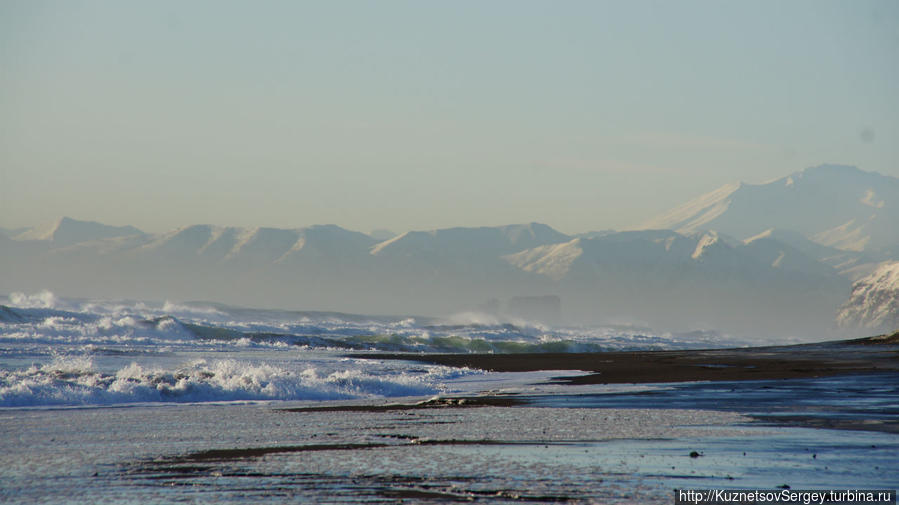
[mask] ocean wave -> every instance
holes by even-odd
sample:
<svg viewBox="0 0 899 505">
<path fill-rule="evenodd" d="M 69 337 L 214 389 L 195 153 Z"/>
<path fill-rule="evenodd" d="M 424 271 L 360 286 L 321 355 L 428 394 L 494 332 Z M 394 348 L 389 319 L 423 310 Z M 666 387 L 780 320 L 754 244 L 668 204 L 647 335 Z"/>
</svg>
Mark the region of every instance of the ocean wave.
<svg viewBox="0 0 899 505">
<path fill-rule="evenodd" d="M 22 308 L 56 308 L 59 302 L 59 300 L 55 294 L 47 290 L 45 290 L 38 293 L 31 295 L 19 292 L 14 292 L 8 296 L 11 305 Z"/>
<path fill-rule="evenodd" d="M 338 343 L 352 349 L 398 352 L 482 353 L 529 353 L 552 352 L 595 352 L 606 350 L 606 347 L 600 344 L 563 339 L 535 341 L 476 338 L 455 335 L 437 336 L 428 335 L 422 336 L 392 335 L 367 335 L 349 338 Z"/>
<path fill-rule="evenodd" d="M 0 342 L 9 342 L 39 344 L 83 344 L 190 345 L 197 341 L 197 335 L 177 319 L 170 317 L 161 317 L 145 319 L 138 315 L 107 315 L 70 312 L 51 309 L 14 309 L 0 305 Z"/>
<path fill-rule="evenodd" d="M 328 400 L 378 397 L 419 396 L 435 394 L 441 391 L 440 382 L 466 372 L 435 366 L 419 373 L 400 372 L 371 374 L 362 367 L 349 367 L 337 370 L 321 370 L 314 367 L 291 369 L 264 363 L 252 363 L 235 360 L 194 360 L 171 370 L 141 366 L 134 362 L 112 373 L 102 373 L 95 368 L 92 357 L 59 357 L 50 363 L 17 371 L 0 371 L 0 407 L 104 405 L 155 402 L 199 403 L 208 402 L 289 400 Z"/>
<path fill-rule="evenodd" d="M 30 342 L 36 344 L 115 344 L 141 346 L 165 345 L 176 346 L 206 345 L 251 347 L 298 346 L 323 349 L 404 352 L 504 353 L 517 352 L 591 352 L 613 350 L 677 349 L 718 346 L 725 340 L 721 334 L 697 332 L 682 335 L 656 334 L 648 330 L 606 327 L 552 327 L 520 320 L 512 321 L 478 313 L 462 313 L 444 318 L 429 318 L 362 316 L 349 314 L 246 309 L 195 303 L 173 303 L 78 301 L 59 298 L 49 291 L 34 295 L 14 294 L 9 296 L 9 305 L 0 305 L 0 342 Z"/>
<path fill-rule="evenodd" d="M 352 326 L 322 322 L 315 324 L 262 325 L 237 322 L 230 325 L 218 325 L 183 321 L 172 316 L 162 316 L 144 319 L 139 316 L 90 316 L 40 309 L 42 314 L 28 313 L 26 308 L 8 312 L 0 305 L 0 313 L 4 318 L 0 327 L 0 342 L 43 344 L 113 344 L 143 346 L 158 345 L 188 347 L 203 344 L 249 347 L 256 346 L 271 347 L 298 346 L 321 349 L 364 351 L 472 353 L 597 352 L 613 350 L 637 350 L 683 348 L 691 345 L 657 336 L 638 334 L 579 333 L 575 330 L 548 332 L 531 331 L 508 325 L 492 327 L 478 326 L 473 327 L 443 326 L 399 328 L 389 325 Z"/>
<path fill-rule="evenodd" d="M 0 322 L 7 323 L 24 323 L 28 321 L 28 318 L 20 311 L 16 309 L 4 305 L 0 305 Z"/>
</svg>

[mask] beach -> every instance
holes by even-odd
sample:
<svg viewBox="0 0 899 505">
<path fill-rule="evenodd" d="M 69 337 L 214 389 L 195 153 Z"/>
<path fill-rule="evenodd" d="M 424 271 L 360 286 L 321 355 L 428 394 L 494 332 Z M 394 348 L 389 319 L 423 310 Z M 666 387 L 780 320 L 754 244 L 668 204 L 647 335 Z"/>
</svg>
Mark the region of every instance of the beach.
<svg viewBox="0 0 899 505">
<path fill-rule="evenodd" d="M 606 408 L 496 407 L 461 408 L 457 406 L 423 409 L 320 411 L 289 410 L 267 406 L 232 405 L 82 409 L 66 412 L 22 412 L 16 447 L 3 447 L 4 501 L 10 503 L 68 502 L 167 503 L 184 500 L 203 503 L 312 502 L 332 503 L 393 502 L 398 499 L 431 502 L 475 501 L 489 503 L 670 503 L 673 488 L 773 488 L 784 485 L 818 488 L 889 487 L 899 445 L 894 435 L 875 432 L 849 432 L 832 435 L 832 431 L 759 425 L 741 414 L 701 410 Z"/>
<path fill-rule="evenodd" d="M 897 335 L 830 342 L 754 347 L 719 339 L 717 347 L 674 334 L 635 332 L 614 328 L 550 328 L 524 325 L 442 324 L 440 320 L 186 306 L 62 301 L 53 308 L 5 307 L 0 327 L 0 501 L 7 503 L 457 503 L 672 503 L 674 489 L 824 489 L 895 488 L 899 449 L 899 372 Z M 531 352 L 471 352 L 483 348 Z"/>
<path fill-rule="evenodd" d="M 331 2 L 0 0 L 0 505 L 289 504 L 644 504 L 779 503 L 835 505 L 868 491 L 899 490 L 899 73 L 899 1 L 731 2 L 595 1 Z M 717 490 L 736 499 L 711 500 Z"/>
<path fill-rule="evenodd" d="M 600 384 L 702 381 L 733 381 L 802 378 L 893 370 L 899 370 L 896 348 L 899 344 L 899 332 L 891 335 L 811 344 L 720 349 L 693 349 L 686 351 L 647 351 L 583 353 L 429 354 L 425 355 L 403 354 L 379 354 L 378 359 L 411 360 L 457 367 L 466 367 L 499 372 L 520 372 L 548 370 L 576 370 L 590 372 L 589 374 L 559 379 L 570 384 Z"/>
<path fill-rule="evenodd" d="M 674 488 L 894 488 L 898 449 L 896 400 L 897 394 L 896 347 L 891 339 L 878 341 L 816 345 L 802 357 L 802 347 L 718 350 L 699 353 L 644 352 L 532 356 L 510 355 L 367 355 L 366 359 L 422 361 L 484 368 L 525 375 L 543 368 L 562 371 L 557 379 L 526 381 L 509 390 L 444 396 L 342 401 L 5 410 L 3 414 L 2 499 L 10 503 L 64 502 L 167 503 L 184 500 L 204 503 L 309 502 L 332 503 L 449 503 L 467 501 L 487 503 L 671 503 Z M 695 366 L 701 370 L 725 370 L 751 360 L 740 379 L 702 380 L 688 373 L 674 376 L 635 374 L 629 382 L 622 374 L 625 367 Z M 827 347 L 844 348 L 815 373 Z M 601 380 L 612 369 L 611 381 Z"/>
</svg>

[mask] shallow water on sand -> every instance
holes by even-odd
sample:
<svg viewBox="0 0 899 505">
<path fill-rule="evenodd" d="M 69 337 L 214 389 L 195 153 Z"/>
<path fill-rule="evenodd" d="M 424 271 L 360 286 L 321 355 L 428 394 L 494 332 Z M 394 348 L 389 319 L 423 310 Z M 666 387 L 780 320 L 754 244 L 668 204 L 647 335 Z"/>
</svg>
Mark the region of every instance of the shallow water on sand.
<svg viewBox="0 0 899 505">
<path fill-rule="evenodd" d="M 894 469 L 899 467 L 899 435 L 874 431 L 851 431 L 765 425 L 739 413 L 709 410 L 626 408 L 478 407 L 411 408 L 383 411 L 349 410 L 303 410 L 321 404 L 278 402 L 270 404 L 218 404 L 49 409 L 7 409 L 0 419 L 0 499 L 13 503 L 169 503 L 179 501 L 238 503 L 305 501 L 330 502 L 392 502 L 397 499 L 450 501 L 474 499 L 499 503 L 562 501 L 587 502 L 669 502 L 674 488 L 774 488 L 785 484 L 797 488 L 889 488 L 897 485 Z"/>
</svg>

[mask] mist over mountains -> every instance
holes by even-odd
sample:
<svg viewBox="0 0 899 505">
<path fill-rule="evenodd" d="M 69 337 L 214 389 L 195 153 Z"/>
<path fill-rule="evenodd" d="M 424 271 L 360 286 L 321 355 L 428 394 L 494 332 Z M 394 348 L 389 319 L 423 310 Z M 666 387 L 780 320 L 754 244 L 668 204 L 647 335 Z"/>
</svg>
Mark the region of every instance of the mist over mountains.
<svg viewBox="0 0 899 505">
<path fill-rule="evenodd" d="M 130 226 L 116 227 L 64 217 L 48 229 L 0 230 L 0 292 L 51 290 L 59 294 L 76 297 L 205 300 L 252 306 L 373 313 L 443 315 L 465 311 L 495 311 L 495 300 L 552 295 L 560 297 L 565 322 L 643 324 L 666 330 L 716 329 L 746 335 L 788 335 L 815 338 L 840 334 L 862 334 L 894 323 L 896 275 L 874 274 L 899 256 L 899 179 L 837 165 L 823 165 L 798 172 L 767 184 L 730 184 L 652 219 L 636 230 L 593 232 L 570 237 L 542 223 L 407 232 L 393 237 L 381 231 L 374 237 L 330 224 L 291 229 L 222 227 L 196 224 L 161 234 L 148 234 Z M 864 287 L 874 281 L 877 289 Z"/>
</svg>

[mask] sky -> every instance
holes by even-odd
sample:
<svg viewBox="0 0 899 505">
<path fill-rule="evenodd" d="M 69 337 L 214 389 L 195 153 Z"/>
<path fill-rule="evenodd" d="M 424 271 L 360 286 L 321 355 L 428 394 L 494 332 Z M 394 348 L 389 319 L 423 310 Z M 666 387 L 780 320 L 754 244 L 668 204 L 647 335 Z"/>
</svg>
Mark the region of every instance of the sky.
<svg viewBox="0 0 899 505">
<path fill-rule="evenodd" d="M 539 221 L 568 233 L 633 226 L 677 204 L 730 182 L 760 183 L 821 163 L 844 163 L 899 178 L 899 1 L 650 2 L 646 1 L 335 1 L 305 2 L 0 0 L 0 228 L 35 225 L 66 216 L 159 232 L 190 224 L 292 227 L 331 223 L 359 231 L 427 229 Z"/>
</svg>

